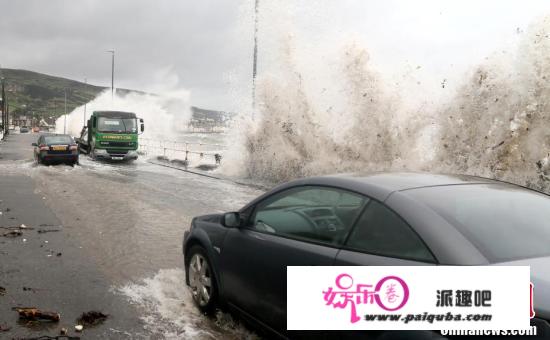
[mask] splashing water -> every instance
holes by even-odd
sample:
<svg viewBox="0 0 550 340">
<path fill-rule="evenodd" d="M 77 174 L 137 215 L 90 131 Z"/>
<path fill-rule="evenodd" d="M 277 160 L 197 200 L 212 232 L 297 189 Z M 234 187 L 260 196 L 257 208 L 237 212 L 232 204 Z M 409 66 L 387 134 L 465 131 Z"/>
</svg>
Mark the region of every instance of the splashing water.
<svg viewBox="0 0 550 340">
<path fill-rule="evenodd" d="M 550 94 L 550 17 L 545 17 L 531 25 L 518 44 L 516 53 L 492 56 L 471 72 L 448 100 L 438 104 L 430 103 L 427 97 L 415 105 L 405 105 L 402 100 L 407 89 L 396 85 L 391 89 L 374 69 L 367 50 L 352 41 L 337 49 L 341 51 L 337 66 L 331 70 L 330 83 L 319 84 L 319 78 L 304 66 L 293 36 L 284 37 L 276 74 L 266 72 L 258 78 L 258 97 L 261 119 L 254 122 L 245 119 L 237 121 L 235 129 L 245 131 L 239 143 L 233 143 L 233 156 L 240 157 L 239 161 L 223 165 L 222 170 L 227 173 L 279 182 L 298 177 L 338 172 L 396 170 L 447 172 L 477 175 L 502 179 L 550 192 L 550 104 L 547 99 Z"/>
<path fill-rule="evenodd" d="M 214 321 L 204 317 L 193 303 L 190 292 L 184 288 L 185 280 L 185 272 L 180 269 L 161 269 L 154 277 L 145 279 L 140 283 L 127 285 L 116 290 L 124 295 L 133 303 L 144 309 L 142 319 L 147 330 L 152 333 L 155 338 L 170 339 L 179 339 L 183 338 L 196 339 L 256 339 L 257 337 L 231 318 L 229 314 L 218 312 Z"/>
<path fill-rule="evenodd" d="M 476 174 L 507 180 L 545 191 L 550 191 L 550 104 L 547 99 L 550 94 L 550 81 L 548 77 L 550 69 L 550 42 L 548 38 L 550 29 L 550 17 L 546 17 L 533 25 L 519 46 L 516 59 L 479 66 L 471 75 L 454 100 L 439 112 L 440 138 L 435 146 L 437 155 L 433 162 L 439 169 Z"/>
<path fill-rule="evenodd" d="M 110 90 L 105 90 L 93 100 L 86 104 L 86 117 L 84 117 L 84 106 L 77 107 L 71 113 L 67 115 L 66 124 L 66 132 L 74 136 L 79 136 L 85 120 L 88 120 L 93 111 L 112 110 L 134 112 L 139 118 L 143 118 L 145 122 L 145 131 L 142 137 L 145 138 L 161 140 L 173 140 L 177 134 L 185 129 L 190 118 L 191 114 L 189 103 L 189 93 L 184 90 L 171 91 L 165 92 L 161 95 L 132 92 L 125 94 L 116 94 L 112 99 Z M 65 125 L 65 116 L 61 116 L 56 121 L 56 133 L 63 133 Z"/>
</svg>

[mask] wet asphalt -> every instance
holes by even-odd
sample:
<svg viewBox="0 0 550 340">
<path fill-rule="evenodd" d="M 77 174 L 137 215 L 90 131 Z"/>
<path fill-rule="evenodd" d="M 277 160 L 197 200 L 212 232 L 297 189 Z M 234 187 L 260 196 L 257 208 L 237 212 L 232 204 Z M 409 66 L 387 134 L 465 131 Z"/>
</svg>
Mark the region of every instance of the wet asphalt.
<svg viewBox="0 0 550 340">
<path fill-rule="evenodd" d="M 260 193 L 257 189 L 157 166 L 142 160 L 126 164 L 95 163 L 81 154 L 81 165 L 74 167 L 63 165 L 45 167 L 33 163 L 31 143 L 39 137 L 35 134 L 12 134 L 0 146 L 0 285 L 0 339 L 26 339 L 59 335 L 62 328 L 68 328 L 69 335 L 86 339 L 125 339 L 246 338 L 254 335 L 222 312 L 214 319 L 206 318 L 197 312 L 184 285 L 181 245 L 182 237 L 193 216 L 208 213 L 235 210 Z M 19 319 L 14 307 L 32 307 L 60 313 L 61 322 L 36 322 Z M 87 327 L 81 332 L 74 331 L 80 314 L 93 310 L 107 314 L 108 318 L 98 325 Z M 10 232 L 19 227 L 20 236 L 3 235 Z"/>
</svg>

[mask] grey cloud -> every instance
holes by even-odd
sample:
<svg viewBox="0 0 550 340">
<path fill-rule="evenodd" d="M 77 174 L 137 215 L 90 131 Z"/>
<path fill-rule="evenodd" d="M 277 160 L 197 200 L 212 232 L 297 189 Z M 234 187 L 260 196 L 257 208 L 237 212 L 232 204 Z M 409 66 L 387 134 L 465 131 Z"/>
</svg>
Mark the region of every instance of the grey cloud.
<svg viewBox="0 0 550 340">
<path fill-rule="evenodd" d="M 96 1 L 90 0 L 20 0 L 16 1 L 0 0 L 0 8 L 2 15 L 0 22 L 0 63 L 3 67 L 28 69 L 81 80 L 86 76 L 93 83 L 107 86 L 110 82 L 110 55 L 104 51 L 114 48 L 116 52 L 116 86 L 141 89 L 162 88 L 164 80 L 159 75 L 167 69 L 172 70 L 183 88 L 195 89 L 192 93 L 193 104 L 223 109 L 230 102 L 223 79 L 225 73 L 240 66 L 241 62 L 249 60 L 250 49 L 239 48 L 249 42 L 238 34 L 240 1 L 227 0 L 176 1 L 166 0 L 145 1 L 137 0 Z M 207 94 L 212 88 L 212 97 Z"/>
</svg>

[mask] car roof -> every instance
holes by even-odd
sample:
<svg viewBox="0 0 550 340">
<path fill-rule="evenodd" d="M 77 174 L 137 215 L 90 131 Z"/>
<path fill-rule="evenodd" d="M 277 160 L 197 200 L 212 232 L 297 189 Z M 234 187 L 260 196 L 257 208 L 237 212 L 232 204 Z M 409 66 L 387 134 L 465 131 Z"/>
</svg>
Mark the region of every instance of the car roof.
<svg viewBox="0 0 550 340">
<path fill-rule="evenodd" d="M 46 137 L 51 137 L 64 136 L 73 138 L 72 137 L 72 136 L 68 134 L 45 134 L 41 136 Z"/>
<path fill-rule="evenodd" d="M 464 175 L 443 174 L 412 172 L 376 172 L 374 173 L 348 173 L 307 178 L 289 182 L 287 186 L 306 185 L 322 185 L 335 186 L 365 194 L 366 194 L 378 200 L 383 201 L 393 192 L 426 187 L 453 185 L 476 184 L 493 184 L 502 182 L 480 177 Z"/>
<path fill-rule="evenodd" d="M 388 190 L 389 192 L 406 190 L 423 187 L 447 185 L 474 184 L 495 183 L 496 181 L 489 179 L 473 176 L 466 175 L 444 174 L 425 173 L 415 172 L 383 172 L 378 173 L 356 173 L 333 175 L 328 177 L 343 177 L 377 186 Z"/>
</svg>

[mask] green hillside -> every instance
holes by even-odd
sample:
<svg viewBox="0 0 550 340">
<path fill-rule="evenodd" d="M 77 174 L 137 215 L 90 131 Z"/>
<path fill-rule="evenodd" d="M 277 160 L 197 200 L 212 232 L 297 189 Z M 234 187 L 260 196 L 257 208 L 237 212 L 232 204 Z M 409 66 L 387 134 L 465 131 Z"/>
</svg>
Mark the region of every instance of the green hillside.
<svg viewBox="0 0 550 340">
<path fill-rule="evenodd" d="M 10 112 L 16 115 L 20 114 L 30 116 L 34 113 L 34 117 L 56 117 L 64 114 L 64 97 L 65 89 L 67 89 L 67 112 L 71 112 L 74 108 L 92 100 L 102 91 L 107 88 L 63 78 L 25 70 L 11 69 L 2 68 L 0 73 L 4 79 L 6 88 L 6 94 L 10 108 Z M 128 92 L 131 90 L 117 89 L 117 92 Z"/>
</svg>

